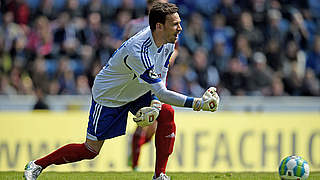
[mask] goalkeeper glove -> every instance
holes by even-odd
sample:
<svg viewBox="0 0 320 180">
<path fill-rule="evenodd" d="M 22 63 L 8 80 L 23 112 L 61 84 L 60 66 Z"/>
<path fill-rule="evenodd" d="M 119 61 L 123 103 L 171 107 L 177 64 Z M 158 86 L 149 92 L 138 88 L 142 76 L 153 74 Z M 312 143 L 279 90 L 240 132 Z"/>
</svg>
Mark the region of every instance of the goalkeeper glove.
<svg viewBox="0 0 320 180">
<path fill-rule="evenodd" d="M 201 109 L 204 111 L 209 111 L 213 112 L 217 110 L 218 109 L 219 101 L 219 97 L 216 91 L 216 88 L 212 87 L 210 87 L 204 94 L 202 97 L 203 98 L 194 98 L 193 104 L 192 106 L 194 111 L 200 111 Z"/>
<path fill-rule="evenodd" d="M 143 127 L 151 125 L 157 118 L 161 109 L 162 104 L 161 103 L 159 100 L 152 100 L 151 103 L 150 107 L 144 107 L 139 110 L 138 111 L 133 119 L 137 124 L 138 126 Z"/>
</svg>

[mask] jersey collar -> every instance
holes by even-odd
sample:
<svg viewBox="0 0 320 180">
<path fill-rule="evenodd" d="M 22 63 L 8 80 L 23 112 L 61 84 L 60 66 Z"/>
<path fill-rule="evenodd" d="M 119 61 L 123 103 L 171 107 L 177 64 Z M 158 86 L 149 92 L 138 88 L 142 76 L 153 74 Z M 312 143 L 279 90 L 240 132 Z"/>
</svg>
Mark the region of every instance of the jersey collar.
<svg viewBox="0 0 320 180">
<path fill-rule="evenodd" d="M 151 37 L 152 45 L 150 46 L 150 50 L 154 52 L 157 52 L 158 50 L 158 49 L 153 38 L 152 33 L 150 28 L 149 26 L 149 31 L 148 32 L 150 39 Z"/>
</svg>

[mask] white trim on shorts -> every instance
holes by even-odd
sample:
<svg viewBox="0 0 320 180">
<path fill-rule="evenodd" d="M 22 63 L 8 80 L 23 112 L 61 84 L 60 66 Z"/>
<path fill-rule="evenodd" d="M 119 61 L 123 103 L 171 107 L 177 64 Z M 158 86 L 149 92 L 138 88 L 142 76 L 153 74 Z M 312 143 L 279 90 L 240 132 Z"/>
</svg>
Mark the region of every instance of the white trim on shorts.
<svg viewBox="0 0 320 180">
<path fill-rule="evenodd" d="M 97 103 L 96 102 L 95 109 L 93 115 L 93 126 L 95 130 L 94 131 L 96 134 L 99 119 L 101 112 L 103 106 Z"/>
<path fill-rule="evenodd" d="M 97 137 L 93 135 L 92 135 L 87 132 L 87 134 L 86 138 L 94 141 L 98 141 Z"/>
</svg>

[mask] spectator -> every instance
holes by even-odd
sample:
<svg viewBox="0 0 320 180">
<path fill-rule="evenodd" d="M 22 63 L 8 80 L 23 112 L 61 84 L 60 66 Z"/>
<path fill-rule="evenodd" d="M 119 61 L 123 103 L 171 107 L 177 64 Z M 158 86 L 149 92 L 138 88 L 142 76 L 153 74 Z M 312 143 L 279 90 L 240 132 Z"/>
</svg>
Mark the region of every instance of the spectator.
<svg viewBox="0 0 320 180">
<path fill-rule="evenodd" d="M 87 24 L 84 28 L 81 33 L 83 36 L 83 42 L 81 43 L 86 44 L 91 46 L 94 48 L 99 48 L 103 34 L 103 29 L 104 27 L 102 26 L 101 17 L 99 13 L 96 13 L 94 12 L 90 14 L 89 15 L 87 19 Z"/>
<path fill-rule="evenodd" d="M 180 93 L 186 94 L 190 94 L 189 89 L 187 83 L 187 77 L 184 75 L 187 74 L 189 70 L 190 72 L 190 63 L 192 62 L 192 58 L 188 50 L 184 47 L 179 47 L 179 53 L 175 61 L 175 62 L 174 66 L 170 66 L 170 69 L 167 81 L 167 85 L 168 89 L 170 89 Z"/>
<path fill-rule="evenodd" d="M 222 80 L 221 78 L 222 86 L 225 88 L 229 91 L 230 91 L 231 95 L 241 96 L 246 95 L 247 79 L 247 74 L 245 65 L 243 65 L 237 57 L 232 57 L 229 62 L 228 65 L 228 70 L 222 74 Z"/>
<path fill-rule="evenodd" d="M 102 19 L 108 19 L 108 12 L 105 6 L 106 5 L 102 3 L 102 0 L 92 0 L 88 2 L 83 9 L 84 13 L 83 11 L 83 17 L 86 18 L 92 13 L 99 13 Z"/>
<path fill-rule="evenodd" d="M 48 18 L 51 21 L 55 20 L 57 17 L 57 13 L 58 15 L 57 9 L 53 7 L 54 0 L 41 0 L 35 11 L 32 16 L 33 16 L 33 20 L 37 18 L 39 17 L 37 16 L 44 16 Z"/>
<path fill-rule="evenodd" d="M 215 44 L 214 42 L 213 47 L 212 54 L 209 59 L 210 65 L 212 65 L 216 67 L 220 74 L 226 71 L 227 69 L 228 63 L 230 58 L 230 54 L 227 51 L 226 45 L 227 46 L 225 41 L 224 38 L 220 37 L 216 37 Z"/>
<path fill-rule="evenodd" d="M 20 68 L 16 66 L 13 66 L 13 67 L 10 72 L 9 76 L 9 80 L 10 86 L 11 86 L 13 91 L 12 94 L 24 94 L 23 89 L 22 76 L 22 72 Z"/>
<path fill-rule="evenodd" d="M 211 26 L 210 26 L 208 31 L 211 39 L 212 41 L 213 47 L 214 49 L 215 44 L 218 44 L 223 42 L 224 46 L 224 51 L 220 53 L 226 54 L 224 55 L 229 56 L 230 56 L 233 50 L 233 44 L 232 44 L 234 40 L 235 32 L 231 27 L 227 26 L 226 25 L 226 21 L 224 16 L 220 14 L 215 14 L 211 19 Z"/>
<path fill-rule="evenodd" d="M 81 75 L 77 77 L 76 80 L 76 88 L 77 94 L 84 95 L 89 95 L 91 92 L 91 90 L 88 83 L 88 78 L 86 76 L 82 75 Z"/>
<path fill-rule="evenodd" d="M 287 31 L 287 24 L 285 20 L 283 20 L 282 15 L 280 11 L 276 9 L 270 9 L 267 14 L 268 16 L 268 22 L 266 26 L 265 35 L 266 40 L 275 39 L 279 41 L 280 45 L 283 45 L 284 42 L 283 42 L 285 35 Z"/>
<path fill-rule="evenodd" d="M 27 36 L 28 40 L 26 48 L 34 54 L 37 55 L 44 56 L 48 56 L 52 55 L 53 42 L 53 38 L 49 21 L 45 16 L 39 16 L 35 21 L 35 23 L 33 27 Z"/>
<path fill-rule="evenodd" d="M 167 82 L 168 86 L 168 89 L 181 93 L 188 94 L 190 94 L 189 91 L 186 78 L 185 78 L 184 74 L 186 74 L 186 67 L 182 65 L 174 65 L 169 72 L 170 72 L 170 76 L 169 74 Z"/>
<path fill-rule="evenodd" d="M 305 24 L 304 19 L 301 13 L 296 9 L 292 9 L 290 13 L 291 13 L 290 15 L 291 21 L 289 29 L 286 35 L 285 40 L 287 42 L 292 40 L 296 42 L 299 48 L 303 49 L 303 50 L 307 49 L 308 45 L 308 41 L 310 41 L 310 35 Z"/>
<path fill-rule="evenodd" d="M 48 110 L 49 108 L 48 104 L 45 101 L 45 99 L 43 91 L 39 88 L 37 88 L 36 91 L 36 102 L 33 107 L 34 110 Z"/>
<path fill-rule="evenodd" d="M 205 29 L 204 21 L 202 15 L 198 13 L 192 13 L 189 18 L 189 22 L 187 23 L 186 27 L 182 33 L 182 35 L 181 44 L 187 47 L 189 51 L 193 54 L 196 49 L 200 47 L 206 48 L 207 49 L 211 49 L 210 40 L 209 42 L 209 37 Z"/>
<path fill-rule="evenodd" d="M 253 54 L 253 58 L 254 64 L 253 62 L 252 68 L 250 68 L 248 79 L 248 87 L 249 95 L 255 95 L 266 96 L 271 95 L 272 77 L 273 72 L 271 70 L 267 65 L 266 63 L 267 61 L 265 55 L 261 52 L 256 52 Z"/>
<path fill-rule="evenodd" d="M 218 0 L 187 1 L 175 0 L 174 2 L 180 7 L 184 30 L 179 39 L 179 49 L 181 53 L 176 60 L 177 65 L 174 69 L 174 76 L 168 79 L 168 87 L 187 94 L 192 93 L 185 74 L 198 71 L 193 63 L 194 55 L 199 48 L 206 52 L 208 67 L 216 67 L 219 77 L 232 80 L 229 82 L 220 81 L 217 85 L 220 94 L 247 95 L 251 93 L 242 80 L 247 78 L 248 72 L 253 72 L 257 65 L 254 60 L 253 52 L 261 51 L 266 57 L 266 64 L 265 68 L 270 69 L 276 74 L 267 88 L 269 92 L 263 95 L 301 95 L 320 96 L 316 89 L 316 85 L 320 78 L 320 51 L 318 47 L 320 39 L 317 33 L 320 26 L 320 17 L 317 11 L 319 4 L 317 0 L 309 0 L 305 2 L 282 0 L 242 0 Z M 86 92 L 85 86 L 81 86 L 85 90 L 77 90 L 79 82 L 87 82 L 90 88 L 98 69 L 106 63 L 114 49 L 118 48 L 122 42 L 123 26 L 130 19 L 145 15 L 146 1 L 125 0 L 121 1 L 101 0 L 83 1 L 77 0 L 55 1 L 50 0 L 36 1 L 32 4 L 25 0 L 10 0 L 1 2 L 0 25 L 0 54 L 1 94 L 34 94 L 39 83 L 38 74 L 40 68 L 47 82 L 47 88 L 43 89 L 44 93 L 55 94 L 76 94 Z M 66 59 L 67 70 L 61 72 L 61 59 Z M 207 82 L 205 76 L 199 76 L 199 82 Z M 234 82 L 232 78 L 239 79 L 239 82 Z M 239 72 L 240 77 L 232 77 Z M 86 76 L 87 80 L 81 76 Z"/>
<path fill-rule="evenodd" d="M 288 42 L 285 50 L 284 57 L 283 55 L 284 60 L 281 60 L 284 62 L 284 66 L 283 71 L 284 75 L 287 76 L 294 71 L 296 71 L 297 75 L 299 78 L 300 79 L 304 76 L 305 72 L 306 62 L 306 56 L 304 52 L 300 49 L 299 48 L 296 42 L 292 40 Z"/>
<path fill-rule="evenodd" d="M 298 47 L 298 46 L 295 41 L 291 40 L 287 44 L 284 56 L 284 69 L 283 67 L 284 79 L 285 91 L 289 93 L 291 95 L 296 95 L 294 96 L 300 95 L 301 91 L 301 86 L 303 77 L 305 73 L 305 56 L 303 52 Z"/>
<path fill-rule="evenodd" d="M 317 27 L 316 22 L 315 22 L 309 9 L 305 8 L 301 10 L 301 14 L 302 13 L 304 19 L 304 23 L 305 27 L 308 32 L 308 44 L 306 46 L 307 50 L 308 49 L 312 48 L 313 43 L 315 38 L 314 38 L 317 33 Z"/>
<path fill-rule="evenodd" d="M 274 96 L 285 96 L 289 95 L 284 91 L 284 86 L 282 81 L 281 76 L 276 74 L 276 76 L 275 74 L 272 80 L 271 90 L 271 94 L 269 95 Z"/>
<path fill-rule="evenodd" d="M 214 14 L 217 9 L 220 2 L 220 0 L 196 0 L 198 1 L 193 1 L 193 6 L 195 7 L 195 11 L 198 12 L 205 17 L 205 18 L 210 17 L 211 14 Z"/>
<path fill-rule="evenodd" d="M 236 27 L 241 13 L 241 11 L 240 7 L 236 4 L 235 4 L 234 0 L 221 0 L 221 1 L 218 8 L 217 9 L 217 13 L 222 14 L 226 19 L 226 25 L 233 27 Z"/>
<path fill-rule="evenodd" d="M 240 34 L 244 35 L 249 42 L 250 47 L 255 51 L 260 50 L 263 48 L 263 42 L 264 40 L 262 32 L 259 29 L 254 26 L 252 16 L 249 12 L 243 12 L 240 17 L 238 32 Z"/>
<path fill-rule="evenodd" d="M 65 12 L 63 12 L 59 15 L 54 32 L 54 38 L 55 48 L 55 53 L 67 55 L 74 56 L 73 58 L 77 58 L 78 56 L 77 52 L 73 52 L 80 47 L 80 43 L 86 43 L 83 30 L 85 26 L 85 21 L 81 18 L 77 18 L 71 19 L 69 14 Z M 72 49 L 73 49 L 72 52 L 68 52 Z"/>
<path fill-rule="evenodd" d="M 246 5 L 247 5 L 246 11 L 250 12 L 250 13 L 252 17 L 252 21 L 256 28 L 257 28 L 260 30 L 264 29 L 266 24 L 266 17 L 268 1 L 266 0 L 248 0 Z"/>
<path fill-rule="evenodd" d="M 57 81 L 58 79 L 60 89 L 59 90 L 59 94 L 75 94 L 76 92 L 76 84 L 74 75 L 70 65 L 70 59 L 66 56 L 62 56 L 59 60 L 59 64 L 56 76 Z"/>
<path fill-rule="evenodd" d="M 3 31 L 4 42 L 4 46 L 3 48 L 5 52 L 9 52 L 12 47 L 13 41 L 16 39 L 24 36 L 24 32 L 22 28 L 17 24 L 14 21 L 14 16 L 12 12 L 8 11 L 3 16 L 3 22 L 2 26 L 0 26 L 2 33 Z"/>
<path fill-rule="evenodd" d="M 82 7 L 79 2 L 79 0 L 66 0 L 64 6 L 64 8 L 63 9 L 70 15 L 71 19 L 77 17 L 83 17 L 82 11 L 83 13 Z"/>
<path fill-rule="evenodd" d="M 30 57 L 30 53 L 26 50 L 26 46 L 27 40 L 25 36 L 21 36 L 23 37 L 18 38 L 13 41 L 12 47 L 10 51 L 10 55 L 12 59 L 13 65 L 16 66 L 17 66 L 23 69 L 29 64 L 28 60 Z M 28 69 L 27 67 L 26 69 Z"/>
<path fill-rule="evenodd" d="M 90 67 L 93 61 L 94 57 L 94 52 L 95 52 L 93 48 L 92 47 L 87 45 L 82 45 L 84 46 L 81 46 L 80 54 L 81 58 L 80 56 L 81 61 L 81 65 L 83 68 L 83 70 L 86 74 L 86 72 L 91 71 Z"/>
<path fill-rule="evenodd" d="M 272 70 L 276 72 L 280 72 L 281 74 L 284 65 L 282 64 L 284 64 L 281 51 L 281 46 L 279 40 L 280 39 L 278 39 L 273 38 L 268 41 L 267 42 L 265 50 L 266 54 L 267 64 Z"/>
<path fill-rule="evenodd" d="M 46 66 L 46 62 L 44 58 L 40 56 L 38 56 L 33 63 L 33 66 L 31 71 L 31 75 L 33 82 L 34 86 L 38 89 L 39 89 L 44 93 L 48 93 L 48 86 L 49 78 L 47 72 Z"/>
<path fill-rule="evenodd" d="M 26 0 L 11 0 L 13 1 L 8 1 L 6 5 L 9 11 L 10 11 L 15 14 L 14 15 L 15 22 L 18 24 L 25 25 L 29 23 L 30 9 L 28 5 L 25 1 Z"/>
<path fill-rule="evenodd" d="M 236 37 L 235 44 L 235 50 L 234 55 L 238 57 L 242 65 L 246 66 L 251 63 L 252 50 L 248 40 L 246 36 L 242 34 L 240 34 Z"/>
<path fill-rule="evenodd" d="M 190 86 L 191 94 L 195 96 L 200 95 L 209 87 L 213 86 L 217 86 L 220 80 L 220 78 L 217 70 L 215 67 L 208 64 L 208 52 L 203 48 L 199 48 L 197 49 L 196 49 L 194 54 L 193 57 L 193 64 L 194 70 L 190 71 L 186 74 L 189 85 Z"/>
<path fill-rule="evenodd" d="M 7 75 L 5 74 L 1 74 L 0 79 L 0 94 L 3 95 L 7 95 L 16 94 L 16 89 L 12 86 L 10 82 L 11 82 Z"/>
<path fill-rule="evenodd" d="M 320 94 L 320 85 L 319 81 L 316 77 L 312 69 L 307 69 L 306 71 L 306 75 L 304 77 L 302 84 L 302 94 L 300 95 L 307 96 L 319 96 Z"/>
<path fill-rule="evenodd" d="M 320 36 L 316 36 L 314 42 L 312 50 L 308 54 L 307 58 L 307 62 L 306 66 L 314 71 L 315 75 L 320 79 Z"/>
<path fill-rule="evenodd" d="M 120 11 L 118 14 L 117 18 L 115 22 L 111 23 L 110 28 L 110 35 L 111 35 L 114 46 L 113 48 L 116 49 L 122 44 L 122 40 L 124 36 L 124 32 L 126 24 L 129 23 L 129 22 L 132 17 L 129 11 L 125 10 L 120 10 Z"/>
<path fill-rule="evenodd" d="M 48 94 L 51 95 L 59 95 L 59 92 L 61 88 L 59 83 L 57 79 L 54 79 L 49 82 L 50 83 L 49 86 L 49 90 Z"/>
<path fill-rule="evenodd" d="M 310 11 L 314 19 L 315 19 L 315 23 L 316 23 L 319 29 L 320 25 L 320 3 L 316 0 L 308 0 L 308 4 L 309 4 Z"/>
</svg>

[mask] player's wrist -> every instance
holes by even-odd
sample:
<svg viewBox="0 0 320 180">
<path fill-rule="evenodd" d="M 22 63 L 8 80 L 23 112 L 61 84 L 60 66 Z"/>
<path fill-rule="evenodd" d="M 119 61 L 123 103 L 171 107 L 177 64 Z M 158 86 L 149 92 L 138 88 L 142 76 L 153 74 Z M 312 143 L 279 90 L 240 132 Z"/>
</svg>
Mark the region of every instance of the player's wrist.
<svg viewBox="0 0 320 180">
<path fill-rule="evenodd" d="M 187 97 L 187 98 L 184 104 L 184 107 L 193 108 L 193 104 L 194 98 L 192 97 Z"/>
<path fill-rule="evenodd" d="M 187 97 L 186 101 L 185 102 L 184 107 L 194 108 L 193 109 L 193 110 L 198 111 L 200 111 L 201 110 L 203 106 L 203 102 L 202 98 Z"/>
<path fill-rule="evenodd" d="M 194 111 L 200 111 L 202 108 L 204 103 L 202 99 L 203 98 L 194 98 L 193 102 L 192 107 Z"/>
<path fill-rule="evenodd" d="M 150 107 L 155 108 L 159 111 L 161 110 L 162 104 L 159 100 L 155 99 L 151 101 Z"/>
</svg>

